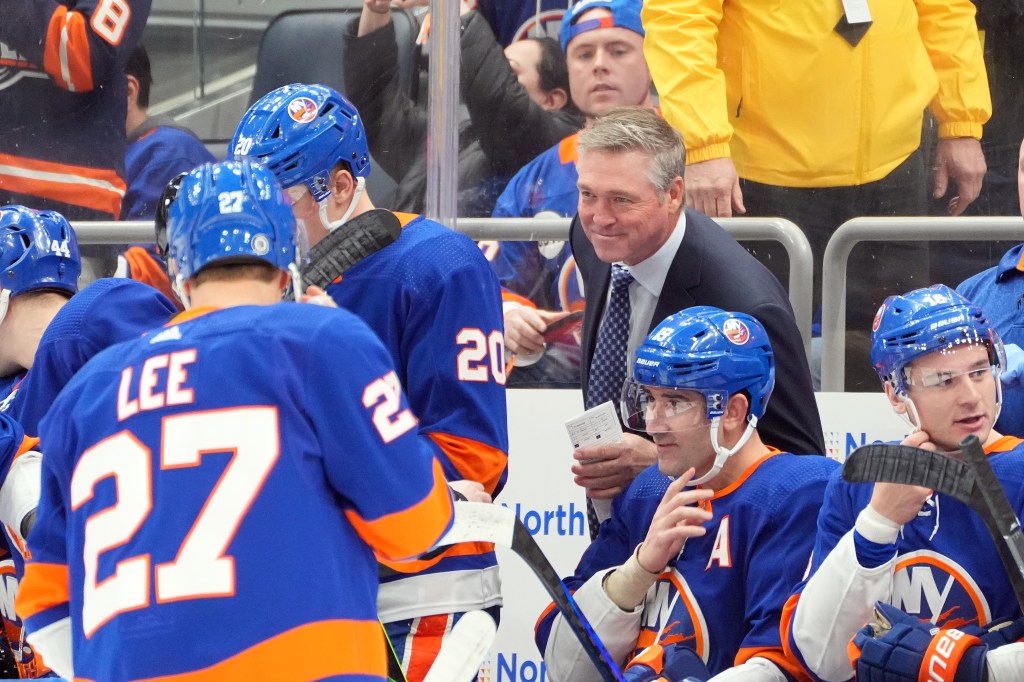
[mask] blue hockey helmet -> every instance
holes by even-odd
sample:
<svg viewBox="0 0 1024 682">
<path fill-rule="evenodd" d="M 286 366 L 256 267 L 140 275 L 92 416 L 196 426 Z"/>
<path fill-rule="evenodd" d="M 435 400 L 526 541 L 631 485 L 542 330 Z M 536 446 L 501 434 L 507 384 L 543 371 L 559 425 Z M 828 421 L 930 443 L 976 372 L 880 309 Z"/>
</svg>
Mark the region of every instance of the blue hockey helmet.
<svg viewBox="0 0 1024 682">
<path fill-rule="evenodd" d="M 764 414 L 775 383 L 775 359 L 767 333 L 759 321 L 748 314 L 728 312 L 712 306 L 696 306 L 672 315 L 656 327 L 637 350 L 632 378 L 625 381 L 621 403 L 622 417 L 629 427 L 638 430 L 646 428 L 646 413 L 651 396 L 648 387 L 693 391 L 704 396 L 706 417 L 710 422 L 711 442 L 717 456 L 710 470 L 689 482 L 693 485 L 708 481 L 718 473 L 727 459 L 746 443 Z M 747 429 L 731 449 L 723 446 L 718 441 L 718 424 L 731 396 L 744 391 L 749 398 Z"/>
<path fill-rule="evenodd" d="M 288 199 L 270 171 L 254 161 L 244 160 L 203 165 L 188 173 L 181 181 L 179 190 L 168 211 L 167 231 L 169 267 L 175 275 L 174 281 L 188 280 L 206 266 L 227 261 L 246 261 L 265 262 L 288 272 L 297 261 L 296 223 Z"/>
<path fill-rule="evenodd" d="M 0 286 L 5 294 L 5 304 L 7 298 L 31 290 L 52 289 L 74 294 L 78 291 L 78 281 L 81 271 L 81 259 L 76 234 L 66 219 L 59 213 L 52 211 L 38 211 L 19 205 L 0 206 Z"/>
<path fill-rule="evenodd" d="M 889 296 L 877 311 L 872 326 L 871 362 L 883 383 L 889 381 L 897 395 L 907 395 L 908 365 L 918 358 L 931 353 L 969 345 L 983 345 L 988 349 L 991 365 L 1001 372 L 1005 365 L 1005 355 L 1001 340 L 982 309 L 946 285 L 937 284 L 901 295 Z"/>
<path fill-rule="evenodd" d="M 366 136 L 358 111 L 345 97 L 329 87 L 317 84 L 292 84 L 277 88 L 254 103 L 243 116 L 229 145 L 229 152 L 237 158 L 253 157 L 270 169 L 284 188 L 304 184 L 318 204 L 330 194 L 330 172 L 341 160 L 347 163 L 354 177 L 365 178 L 371 171 Z"/>
</svg>

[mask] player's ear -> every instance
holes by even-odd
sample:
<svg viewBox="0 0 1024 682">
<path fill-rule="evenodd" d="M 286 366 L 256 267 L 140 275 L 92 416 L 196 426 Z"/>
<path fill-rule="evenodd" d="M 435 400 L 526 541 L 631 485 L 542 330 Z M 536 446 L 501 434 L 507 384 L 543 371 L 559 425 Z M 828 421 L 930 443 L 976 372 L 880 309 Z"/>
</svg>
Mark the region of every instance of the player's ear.
<svg viewBox="0 0 1024 682">
<path fill-rule="evenodd" d="M 137 103 L 139 88 L 139 83 L 137 77 L 130 75 L 126 75 L 127 87 L 127 97 L 129 102 L 133 104 Z"/>
<path fill-rule="evenodd" d="M 898 414 L 906 414 L 907 408 L 906 404 L 895 392 L 890 381 L 886 381 L 884 384 L 885 393 L 894 411 Z"/>
<path fill-rule="evenodd" d="M 741 392 L 731 395 L 727 403 L 725 412 L 721 418 L 728 430 L 745 429 L 750 406 L 750 401 L 746 394 Z"/>
<path fill-rule="evenodd" d="M 331 177 L 332 189 L 332 195 L 343 208 L 347 208 L 356 187 L 356 181 L 352 174 L 344 168 L 336 168 L 332 173 Z"/>
</svg>

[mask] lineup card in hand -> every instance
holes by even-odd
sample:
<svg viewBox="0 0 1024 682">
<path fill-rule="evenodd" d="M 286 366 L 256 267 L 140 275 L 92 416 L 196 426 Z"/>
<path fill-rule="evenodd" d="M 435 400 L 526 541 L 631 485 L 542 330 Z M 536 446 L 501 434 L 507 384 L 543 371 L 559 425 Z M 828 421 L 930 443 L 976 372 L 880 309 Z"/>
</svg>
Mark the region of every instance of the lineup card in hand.
<svg viewBox="0 0 1024 682">
<path fill-rule="evenodd" d="M 610 400 L 588 410 L 576 417 L 565 422 L 566 428 L 574 449 L 595 445 L 623 441 L 623 433 L 614 405 Z"/>
</svg>

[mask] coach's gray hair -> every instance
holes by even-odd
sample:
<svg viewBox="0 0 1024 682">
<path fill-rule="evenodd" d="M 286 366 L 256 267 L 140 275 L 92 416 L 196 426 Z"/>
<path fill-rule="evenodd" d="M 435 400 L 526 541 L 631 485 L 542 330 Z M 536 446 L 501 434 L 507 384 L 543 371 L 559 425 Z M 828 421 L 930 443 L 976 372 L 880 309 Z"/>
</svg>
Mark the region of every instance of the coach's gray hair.
<svg viewBox="0 0 1024 682">
<path fill-rule="evenodd" d="M 578 134 L 578 152 L 582 154 L 594 150 L 618 153 L 637 151 L 651 158 L 646 172 L 649 179 L 661 196 L 668 191 L 675 177 L 683 177 L 686 163 L 686 153 L 682 137 L 666 120 L 650 109 L 637 106 L 625 106 L 612 109 L 595 120 Z"/>
</svg>

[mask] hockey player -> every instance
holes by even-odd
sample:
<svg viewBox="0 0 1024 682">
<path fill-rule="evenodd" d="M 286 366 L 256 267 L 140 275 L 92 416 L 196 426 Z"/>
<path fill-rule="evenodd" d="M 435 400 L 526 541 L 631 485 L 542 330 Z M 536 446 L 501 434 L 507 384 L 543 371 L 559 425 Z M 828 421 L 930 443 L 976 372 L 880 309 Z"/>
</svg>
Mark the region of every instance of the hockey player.
<svg viewBox="0 0 1024 682">
<path fill-rule="evenodd" d="M 874 603 L 882 601 L 924 623 L 947 628 L 988 626 L 997 621 L 1022 615 L 985 525 L 977 514 L 955 499 L 918 487 L 879 483 L 872 485 L 846 483 L 837 473 L 830 482 L 818 521 L 818 532 L 809 577 L 790 599 L 782 629 L 789 653 L 820 680 L 837 681 L 854 678 L 847 646 L 860 628 L 872 619 Z M 903 444 L 950 452 L 972 433 L 979 438 L 1018 515 L 1024 510 L 1024 449 L 1019 438 L 1001 435 L 992 429 L 1000 408 L 1000 375 L 1004 361 L 1001 341 L 982 310 L 943 284 L 886 298 L 873 322 L 871 359 L 895 412 L 907 419 L 913 429 Z M 1022 679 L 1018 674 L 997 679 Z M 865 680 L 887 679 L 865 675 Z M 937 679 L 954 680 L 952 674 Z"/>
<path fill-rule="evenodd" d="M 72 219 L 117 220 L 125 190 L 124 178 L 126 95 L 126 78 L 122 69 L 145 28 L 152 0 L 64 0 L 60 1 L 4 0 L 0 32 L 0 110 L 3 114 L 4 135 L 0 135 L 0 204 L 20 203 L 57 210 Z"/>
<path fill-rule="evenodd" d="M 431 438 L 448 480 L 468 479 L 482 485 L 491 496 L 498 493 L 506 478 L 508 445 L 504 388 L 505 374 L 499 286 L 482 253 L 470 239 L 420 216 L 396 214 L 403 225 L 397 240 L 352 266 L 326 290 L 338 304 L 360 316 L 386 345 L 419 423 L 419 432 Z M 336 91 L 321 85 L 292 84 L 273 91 L 255 103 L 243 117 L 229 148 L 235 155 L 255 157 L 272 171 L 291 197 L 295 215 L 305 223 L 314 252 L 329 233 L 338 238 L 376 219 L 394 220 L 389 213 L 376 210 L 363 188 L 370 166 L 364 130 L 356 109 Z M 456 545 L 439 557 L 390 567 L 399 573 L 383 577 L 377 606 L 410 682 L 421 680 L 439 650 L 442 639 L 463 611 L 488 608 L 495 617 L 502 598 L 496 561 L 491 545 Z"/>
<path fill-rule="evenodd" d="M 14 572 L 9 579 L 16 581 L 22 574 L 25 535 L 32 522 L 39 497 L 39 457 L 36 439 L 39 421 L 70 377 L 98 351 L 164 323 L 176 310 L 172 303 L 152 288 L 132 280 L 102 279 L 78 293 L 80 262 L 77 240 L 71 227 L 61 214 L 11 205 L 0 207 L 0 272 L 4 272 L 0 292 L 0 380 L 3 391 L 0 410 L 21 424 L 30 438 L 19 452 L 6 450 L 0 460 L 0 519 L 8 536 Z M 20 620 L 12 617 L 4 623 L 23 677 L 33 677 L 45 671 L 29 647 L 19 646 Z"/>
<path fill-rule="evenodd" d="M 417 430 L 386 349 L 364 323 L 347 311 L 279 302 L 296 262 L 295 224 L 286 196 L 266 168 L 232 161 L 191 171 L 170 210 L 168 232 L 171 267 L 179 273 L 190 310 L 141 338 L 106 350 L 73 378 L 41 425 L 41 440 L 46 446 L 39 520 L 28 541 L 33 555 L 17 605 L 27 622 L 30 640 L 62 676 L 112 681 L 182 675 L 218 679 L 386 679 L 383 637 L 376 616 L 376 553 L 396 560 L 423 552 L 451 526 L 452 504 L 441 468 Z M 267 578 L 267 547 L 273 547 L 276 569 L 302 578 L 286 586 Z"/>
<path fill-rule="evenodd" d="M 652 646 L 634 665 L 648 665 L 657 657 L 672 665 L 673 681 L 689 674 L 703 680 L 736 664 L 741 679 L 784 680 L 786 669 L 778 627 L 785 600 L 809 560 L 814 534 L 814 517 L 835 462 L 822 457 L 795 457 L 763 444 L 756 429 L 775 383 L 775 359 L 764 327 L 752 316 L 700 305 L 669 316 L 647 338 L 637 351 L 632 380 L 627 378 L 620 407 L 630 428 L 646 430 L 658 447 L 658 462 L 644 471 L 616 501 L 614 511 L 566 584 L 615 659 L 623 663 Z M 561 617 L 547 611 L 539 620 L 536 638 L 552 679 L 567 682 L 597 680 L 596 673 Z"/>
</svg>

